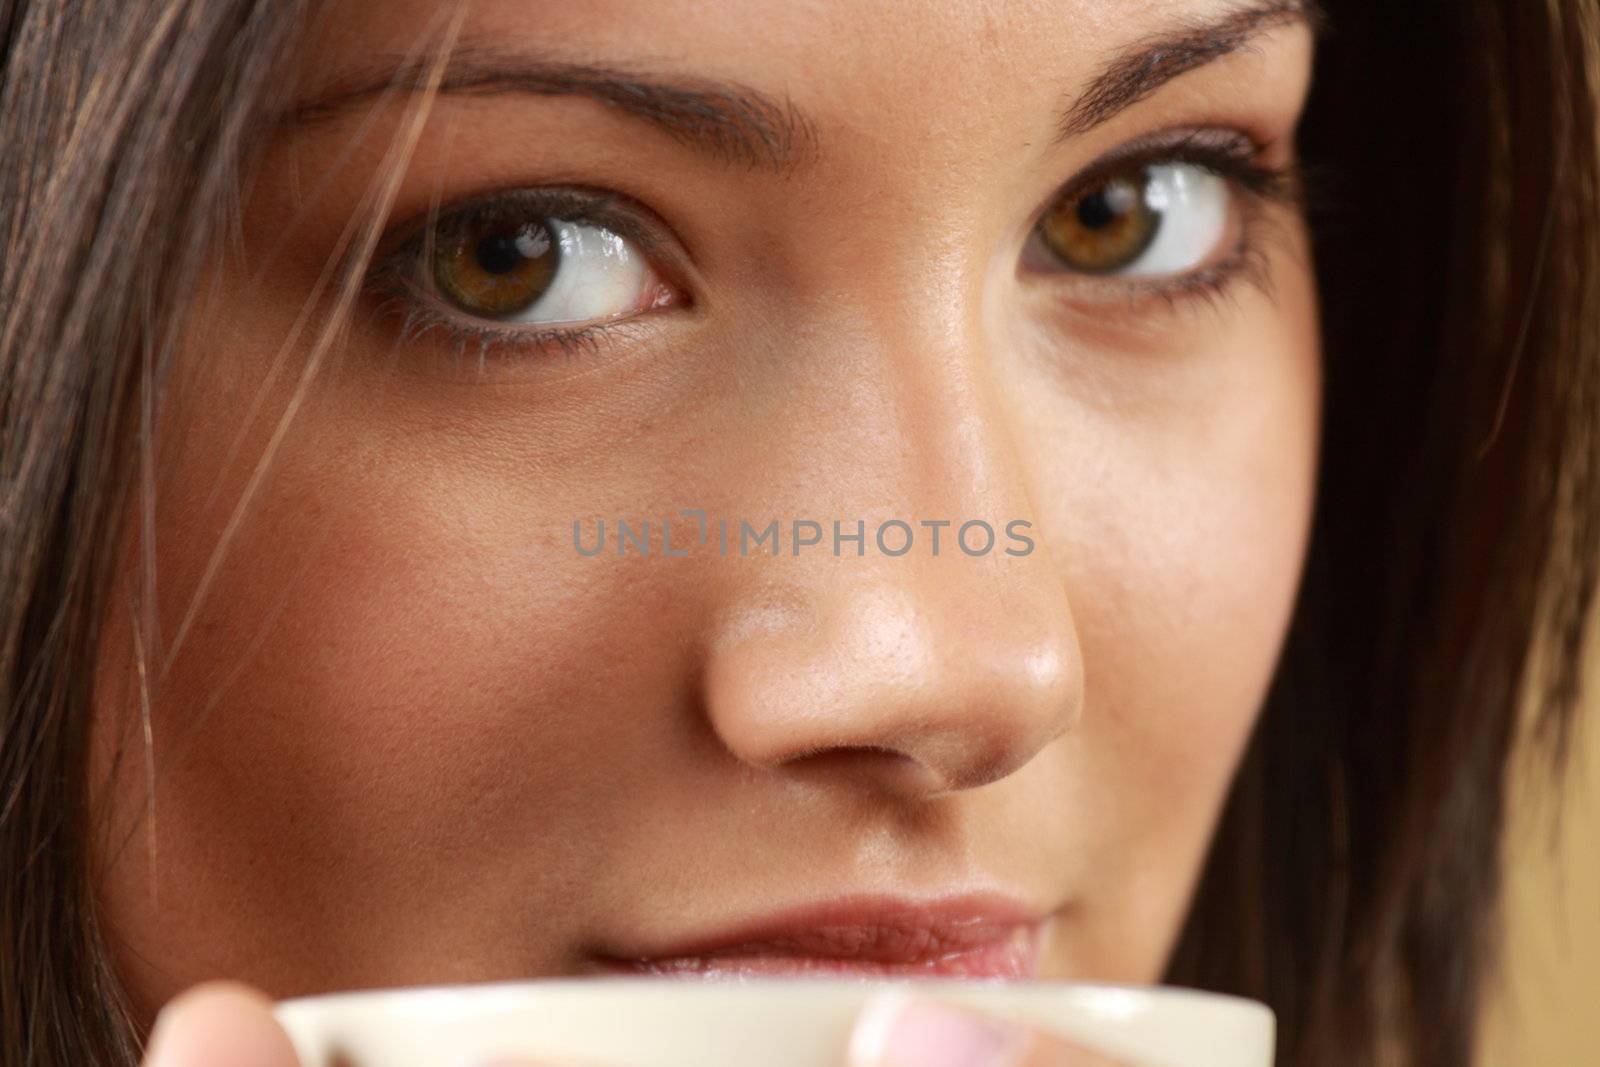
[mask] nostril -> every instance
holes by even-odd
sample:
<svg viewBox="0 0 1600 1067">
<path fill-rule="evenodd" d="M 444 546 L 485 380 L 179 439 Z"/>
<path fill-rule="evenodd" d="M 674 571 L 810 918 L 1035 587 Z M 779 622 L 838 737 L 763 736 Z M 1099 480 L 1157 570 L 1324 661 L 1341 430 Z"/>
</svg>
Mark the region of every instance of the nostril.
<svg viewBox="0 0 1600 1067">
<path fill-rule="evenodd" d="M 792 774 L 812 774 L 834 778 L 876 782 L 881 788 L 909 795 L 919 795 L 941 791 L 949 786 L 936 771 L 911 755 L 887 746 L 873 745 L 826 748 L 791 758 L 784 763 L 785 770 Z"/>
<path fill-rule="evenodd" d="M 1022 734 L 1009 727 L 990 730 L 969 727 L 949 730 L 922 738 L 916 746 L 917 760 L 931 770 L 940 783 L 940 790 L 965 790 L 977 788 L 1010 776 L 1030 762 L 1047 743 L 1062 731 L 1053 729 L 1047 737 L 1040 734 Z"/>
<path fill-rule="evenodd" d="M 908 795 L 928 795 L 976 788 L 1010 776 L 1030 762 L 1050 738 L 1024 737 L 1005 729 L 990 730 L 975 722 L 932 726 L 905 735 L 898 744 L 843 744 L 790 755 L 780 763 L 787 773 L 813 774 L 875 782 L 882 788 Z M 1061 733 L 1053 729 L 1051 738 Z"/>
<path fill-rule="evenodd" d="M 949 770 L 944 774 L 945 788 L 951 790 L 968 790 L 978 788 L 1009 776 L 1032 756 L 1032 751 L 1020 756 L 1009 751 L 995 751 L 990 754 L 981 754 L 950 765 Z"/>
</svg>

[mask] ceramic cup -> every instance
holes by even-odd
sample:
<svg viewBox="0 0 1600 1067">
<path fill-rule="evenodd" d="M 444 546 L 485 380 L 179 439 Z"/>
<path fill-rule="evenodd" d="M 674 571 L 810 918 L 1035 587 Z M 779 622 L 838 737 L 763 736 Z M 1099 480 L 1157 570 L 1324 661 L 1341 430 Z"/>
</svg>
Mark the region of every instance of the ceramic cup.
<svg viewBox="0 0 1600 1067">
<path fill-rule="evenodd" d="M 765 979 L 746 981 L 627 978 L 564 979 L 334 994 L 281 1001 L 275 1009 L 306 1067 L 470 1067 L 509 1060 L 624 1067 L 845 1067 L 853 1023 L 868 997 L 889 987 L 1046 1029 L 1117 1067 L 1271 1067 L 1276 1020 L 1269 1009 L 1255 1001 L 1173 988 L 932 978 L 912 980 Z"/>
</svg>

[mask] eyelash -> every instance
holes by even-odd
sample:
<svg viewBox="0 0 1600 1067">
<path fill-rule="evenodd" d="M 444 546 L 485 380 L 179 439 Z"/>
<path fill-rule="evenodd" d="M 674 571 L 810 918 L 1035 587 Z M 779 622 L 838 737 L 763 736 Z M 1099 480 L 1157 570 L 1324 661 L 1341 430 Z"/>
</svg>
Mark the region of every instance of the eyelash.
<svg viewBox="0 0 1600 1067">
<path fill-rule="evenodd" d="M 378 313 L 401 315 L 398 345 L 410 344 L 437 330 L 455 343 L 457 362 L 475 345 L 480 369 L 494 348 L 502 346 L 575 356 L 596 351 L 602 340 L 622 336 L 638 325 L 632 318 L 598 322 L 576 327 L 511 330 L 466 320 L 435 306 L 437 301 L 412 277 L 427 247 L 432 228 L 444 223 L 469 224 L 494 220 L 497 216 L 560 218 L 578 224 L 605 228 L 635 243 L 646 256 L 655 256 L 665 243 L 622 194 L 579 186 L 557 186 L 509 191 L 482 198 L 457 211 L 437 211 L 400 228 L 401 239 L 387 238 L 379 246 L 388 246 L 367 284 L 382 300 Z"/>
<path fill-rule="evenodd" d="M 410 344 L 438 330 L 455 342 L 458 362 L 472 345 L 477 347 L 480 370 L 492 351 L 501 346 L 573 357 L 597 351 L 603 341 L 626 337 L 638 324 L 633 317 L 573 327 L 508 330 L 461 319 L 441 309 L 412 277 L 429 237 L 429 222 L 480 222 L 505 214 L 524 218 L 538 214 L 607 229 L 634 242 L 647 256 L 659 251 L 665 243 L 623 195 L 580 186 L 520 189 L 484 198 L 458 211 L 436 212 L 401 229 L 411 236 L 381 242 L 390 249 L 373 272 L 368 286 L 383 299 L 379 310 L 402 315 L 399 344 Z M 1270 293 L 1270 273 L 1259 233 L 1269 203 L 1301 207 L 1298 169 L 1261 163 L 1264 147 L 1242 132 L 1211 128 L 1144 138 L 1101 158 L 1059 190 L 1046 207 L 1080 196 L 1114 174 L 1156 165 L 1189 164 L 1226 179 L 1238 192 L 1242 215 L 1234 248 L 1221 260 L 1198 272 L 1162 278 L 1083 279 L 1088 283 L 1122 290 L 1135 311 L 1156 300 L 1172 312 L 1190 301 L 1214 304 L 1227 298 L 1241 280 Z"/>
<path fill-rule="evenodd" d="M 1283 204 L 1298 213 L 1302 209 L 1301 176 L 1297 165 L 1274 166 L 1260 161 L 1267 147 L 1240 131 L 1213 128 L 1188 131 L 1177 136 L 1162 133 L 1132 143 L 1105 156 L 1075 177 L 1049 201 L 1050 205 L 1077 198 L 1115 174 L 1158 165 L 1189 164 L 1227 180 L 1239 194 L 1240 228 L 1233 247 L 1225 257 L 1200 271 L 1163 278 L 1084 278 L 1085 283 L 1123 291 L 1132 312 L 1143 310 L 1149 301 L 1160 301 L 1169 312 L 1190 301 L 1214 305 L 1228 297 L 1238 282 L 1248 282 L 1271 295 L 1271 274 L 1260 229 L 1268 221 L 1266 207 Z"/>
</svg>

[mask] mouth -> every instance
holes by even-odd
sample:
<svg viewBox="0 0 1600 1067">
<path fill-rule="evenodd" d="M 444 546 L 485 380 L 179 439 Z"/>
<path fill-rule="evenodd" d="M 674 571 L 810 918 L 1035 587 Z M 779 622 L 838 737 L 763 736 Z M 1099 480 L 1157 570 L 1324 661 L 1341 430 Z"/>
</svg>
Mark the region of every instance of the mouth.
<svg viewBox="0 0 1600 1067">
<path fill-rule="evenodd" d="M 601 969 L 610 974 L 689 978 L 740 978 L 814 976 L 845 977 L 911 976 L 1006 980 L 1037 979 L 1040 954 L 1049 929 L 1047 917 L 1013 898 L 980 893 L 921 902 L 895 897 L 851 897 L 794 908 L 679 944 L 598 956 Z"/>
</svg>

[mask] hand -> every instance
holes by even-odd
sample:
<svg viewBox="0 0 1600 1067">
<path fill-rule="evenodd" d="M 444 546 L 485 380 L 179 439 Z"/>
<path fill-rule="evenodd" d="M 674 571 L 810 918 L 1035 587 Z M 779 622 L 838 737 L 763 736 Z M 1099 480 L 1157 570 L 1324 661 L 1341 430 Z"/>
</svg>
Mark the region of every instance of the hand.
<svg viewBox="0 0 1600 1067">
<path fill-rule="evenodd" d="M 272 1001 L 259 992 L 238 983 L 215 982 L 198 985 L 170 1001 L 157 1016 L 142 1067 L 299 1067 L 297 1056 L 287 1035 L 272 1015 Z"/>
<path fill-rule="evenodd" d="M 1113 1061 L 1085 1051 L 1052 1034 L 977 1012 L 891 992 L 870 1001 L 857 1021 L 850 1043 L 848 1067 L 1118 1067 Z"/>
</svg>

